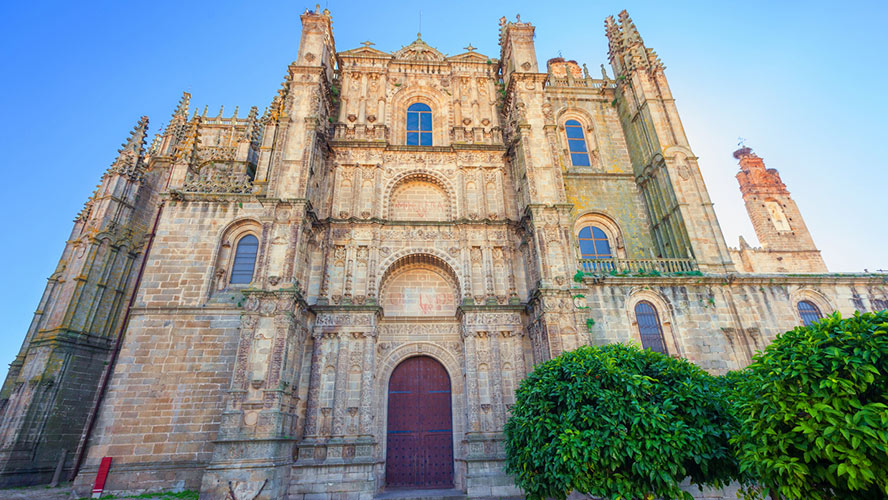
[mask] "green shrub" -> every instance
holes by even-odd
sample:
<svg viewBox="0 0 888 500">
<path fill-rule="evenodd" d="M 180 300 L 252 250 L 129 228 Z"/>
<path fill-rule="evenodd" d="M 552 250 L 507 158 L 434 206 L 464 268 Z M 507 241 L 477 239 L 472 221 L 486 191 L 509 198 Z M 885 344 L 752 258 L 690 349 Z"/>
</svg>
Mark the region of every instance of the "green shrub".
<svg viewBox="0 0 888 500">
<path fill-rule="evenodd" d="M 752 473 L 765 488 L 791 499 L 888 499 L 888 349 L 888 311 L 856 315 L 844 319 L 837 313 L 808 327 L 800 327 L 781 335 L 754 359 L 739 382 L 740 403 L 737 411 L 742 421 L 742 431 L 734 438 L 741 468 Z"/>
<path fill-rule="evenodd" d="M 685 360 L 676 359 L 632 345 L 617 344 L 600 347 L 582 347 L 539 365 L 519 386 L 511 417 L 505 426 L 507 459 L 506 468 L 530 499 L 554 498 L 563 499 L 573 490 L 589 495 L 614 499 L 691 498 L 678 484 L 687 476 L 697 485 L 723 486 L 737 475 L 738 469 L 728 442 L 736 425 L 724 396 L 726 384 Z"/>
</svg>

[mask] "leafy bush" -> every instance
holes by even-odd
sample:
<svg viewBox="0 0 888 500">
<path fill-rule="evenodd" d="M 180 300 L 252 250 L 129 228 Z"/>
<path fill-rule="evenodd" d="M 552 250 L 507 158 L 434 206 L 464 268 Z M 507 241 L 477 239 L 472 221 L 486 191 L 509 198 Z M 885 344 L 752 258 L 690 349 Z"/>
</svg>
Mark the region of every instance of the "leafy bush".
<svg viewBox="0 0 888 500">
<path fill-rule="evenodd" d="M 741 468 L 752 473 L 763 486 L 785 498 L 822 499 L 888 499 L 888 349 L 888 312 L 877 313 L 858 314 L 845 320 L 837 313 L 808 327 L 799 327 L 780 336 L 753 360 L 739 383 L 741 399 L 737 412 L 742 421 L 742 431 L 734 438 Z"/>
<path fill-rule="evenodd" d="M 726 399 L 726 384 L 687 361 L 676 359 L 632 345 L 616 344 L 602 347 L 583 346 L 540 365 L 520 384 L 511 416 L 505 427 L 507 459 L 506 468 L 530 499 L 554 498 L 563 499 L 573 490 L 589 495 L 617 499 L 665 498 L 691 498 L 678 484 L 687 476 L 697 485 L 723 486 L 739 473 L 728 441 L 737 426 Z"/>
</svg>

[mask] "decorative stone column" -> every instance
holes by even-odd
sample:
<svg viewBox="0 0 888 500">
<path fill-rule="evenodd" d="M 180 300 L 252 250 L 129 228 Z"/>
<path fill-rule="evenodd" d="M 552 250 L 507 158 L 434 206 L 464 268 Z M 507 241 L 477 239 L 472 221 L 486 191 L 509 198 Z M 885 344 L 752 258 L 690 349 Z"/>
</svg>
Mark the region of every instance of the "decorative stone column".
<svg viewBox="0 0 888 500">
<path fill-rule="evenodd" d="M 521 306 L 465 306 L 460 307 L 460 315 L 466 362 L 465 371 L 467 408 L 466 457 L 467 470 L 466 475 L 467 495 L 471 498 L 492 496 L 492 492 L 517 496 L 521 494 L 510 477 L 504 473 L 504 439 L 502 427 L 506 417 L 506 409 L 502 396 L 503 385 L 502 378 L 503 362 L 500 343 L 500 332 L 520 332 L 523 328 L 522 314 L 525 309 Z M 481 363 L 487 364 L 490 403 L 483 403 L 480 398 L 478 370 Z M 489 419 L 482 420 L 485 412 Z"/>
<path fill-rule="evenodd" d="M 292 434 L 296 423 L 297 392 L 304 348 L 308 310 L 298 291 L 292 289 L 272 291 L 247 289 L 243 292 L 245 297 L 236 362 L 212 460 L 207 468 L 202 481 L 201 493 L 211 498 L 224 498 L 230 491 L 262 500 L 286 497 L 290 464 L 296 439 Z"/>
<path fill-rule="evenodd" d="M 379 309 L 374 306 L 343 305 L 339 306 L 315 306 L 316 317 L 313 334 L 312 367 L 308 391 L 304 439 L 298 443 L 298 455 L 292 471 L 289 494 L 298 498 L 321 493 L 328 494 L 339 492 L 366 492 L 369 496 L 376 491 L 376 443 L 369 429 L 373 424 L 375 393 L 374 379 L 376 338 Z M 361 372 L 359 400 L 358 406 L 351 405 L 348 386 L 350 368 L 356 365 L 360 366 Z M 332 396 L 328 401 L 324 393 L 330 390 L 327 369 L 334 366 Z M 325 485 L 332 489 L 322 492 L 316 489 Z"/>
</svg>

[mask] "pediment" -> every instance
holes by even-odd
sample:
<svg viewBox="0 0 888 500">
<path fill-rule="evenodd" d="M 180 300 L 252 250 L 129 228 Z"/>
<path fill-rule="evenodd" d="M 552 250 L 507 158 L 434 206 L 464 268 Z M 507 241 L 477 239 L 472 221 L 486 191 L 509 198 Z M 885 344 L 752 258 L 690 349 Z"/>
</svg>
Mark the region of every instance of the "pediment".
<svg viewBox="0 0 888 500">
<path fill-rule="evenodd" d="M 449 57 L 448 56 L 447 61 L 462 62 L 471 62 L 486 63 L 488 60 L 492 62 L 496 62 L 496 60 L 489 57 L 485 55 L 475 52 L 471 51 Z"/>
<path fill-rule="evenodd" d="M 443 62 L 446 58 L 444 54 L 424 42 L 421 38 L 417 38 L 417 40 L 395 52 L 392 56 L 394 60 L 417 61 L 422 61 Z"/>
<path fill-rule="evenodd" d="M 388 59 L 392 57 L 392 54 L 367 46 L 360 47 L 337 53 L 339 57 L 372 57 Z"/>
</svg>

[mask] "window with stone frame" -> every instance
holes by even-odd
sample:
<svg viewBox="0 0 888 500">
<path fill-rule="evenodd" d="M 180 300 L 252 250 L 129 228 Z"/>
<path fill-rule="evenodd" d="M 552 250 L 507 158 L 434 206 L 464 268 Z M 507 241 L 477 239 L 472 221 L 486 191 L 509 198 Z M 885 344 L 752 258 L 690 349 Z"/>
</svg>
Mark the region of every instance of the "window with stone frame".
<svg viewBox="0 0 888 500">
<path fill-rule="evenodd" d="M 564 127 L 572 166 L 589 166 L 591 165 L 584 131 L 582 125 L 576 120 L 567 120 Z"/>
<path fill-rule="evenodd" d="M 804 325 L 809 326 L 823 317 L 819 309 L 813 302 L 807 300 L 803 300 L 797 303 L 797 307 L 798 311 Z"/>
<path fill-rule="evenodd" d="M 230 274 L 230 284 L 247 284 L 252 283 L 258 249 L 258 238 L 251 234 L 247 234 L 238 240 Z"/>
<path fill-rule="evenodd" d="M 790 231 L 791 227 L 788 221 L 784 211 L 779 202 L 772 200 L 765 201 L 765 206 L 770 216 L 770 219 L 776 230 L 781 231 Z"/>
<path fill-rule="evenodd" d="M 578 240 L 580 248 L 580 256 L 583 261 L 584 272 L 609 271 L 614 269 L 613 262 L 613 253 L 609 239 L 605 231 L 599 227 L 594 225 L 582 227 L 578 234 Z"/>
<path fill-rule="evenodd" d="M 425 103 L 418 102 L 411 105 L 407 108 L 406 123 L 406 145 L 433 146 L 432 131 L 432 115 L 431 108 Z"/>
<path fill-rule="evenodd" d="M 641 301 L 636 304 L 635 308 L 636 320 L 638 325 L 642 346 L 643 348 L 648 349 L 668 355 L 662 328 L 657 311 L 653 304 L 647 301 Z"/>
</svg>

